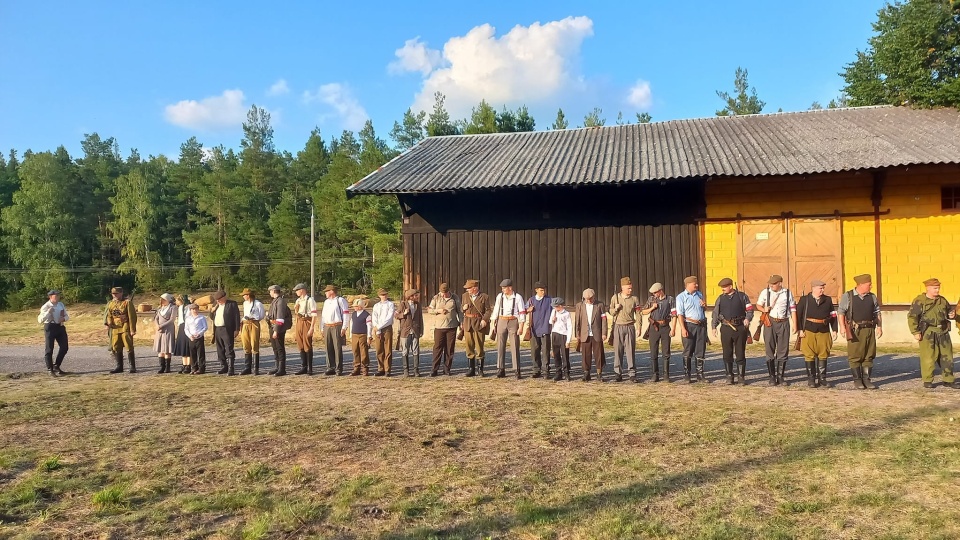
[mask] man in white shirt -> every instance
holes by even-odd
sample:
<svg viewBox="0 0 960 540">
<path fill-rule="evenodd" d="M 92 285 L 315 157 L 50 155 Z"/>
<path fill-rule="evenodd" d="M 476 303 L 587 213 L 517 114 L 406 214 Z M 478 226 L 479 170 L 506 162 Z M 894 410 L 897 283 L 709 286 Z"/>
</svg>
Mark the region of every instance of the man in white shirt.
<svg viewBox="0 0 960 540">
<path fill-rule="evenodd" d="M 313 343 L 314 328 L 317 315 L 317 304 L 309 294 L 305 283 L 298 283 L 294 288 L 294 292 L 297 296 L 294 309 L 295 321 L 295 339 L 301 356 L 301 369 L 293 374 L 297 375 L 313 374 L 313 358 L 314 354 Z"/>
<path fill-rule="evenodd" d="M 555 296 L 551 301 L 552 311 L 549 322 L 551 326 L 551 340 L 557 372 L 554 381 L 561 381 L 565 374 L 567 381 L 571 380 L 570 371 L 569 349 L 573 333 L 571 316 L 564 306 L 564 298 Z"/>
<path fill-rule="evenodd" d="M 350 308 L 345 298 L 338 295 L 336 285 L 327 285 L 324 290 L 325 298 L 321 314 L 321 323 L 323 331 L 328 369 L 324 374 L 329 375 L 343 375 L 343 347 L 346 335 L 346 329 L 344 322 L 349 315 Z"/>
<path fill-rule="evenodd" d="M 505 364 L 506 348 L 509 343 L 513 368 L 517 379 L 521 379 L 520 364 L 520 341 L 518 332 L 520 325 L 524 323 L 526 318 L 526 310 L 524 300 L 520 295 L 514 292 L 512 279 L 504 279 L 500 284 L 502 292 L 497 296 L 490 322 L 491 332 L 490 338 L 496 340 L 498 353 L 497 362 L 498 373 L 497 378 L 505 378 Z"/>
<path fill-rule="evenodd" d="M 45 344 L 45 354 L 44 358 L 46 367 L 50 374 L 55 377 L 66 374 L 61 368 L 62 362 L 69 349 L 67 332 L 64 323 L 70 319 L 60 298 L 60 291 L 51 289 L 48 293 L 48 301 L 42 306 L 37 321 L 44 326 Z M 54 341 L 59 349 L 54 363 L 53 356 Z"/>
<path fill-rule="evenodd" d="M 798 327 L 796 305 L 795 300 L 790 290 L 783 287 L 783 278 L 779 275 L 772 275 L 768 281 L 768 287 L 760 292 L 757 299 L 756 307 L 762 314 L 760 324 L 763 329 L 763 339 L 765 346 L 769 379 L 769 384 L 773 386 L 787 382 L 780 380 L 779 374 L 784 373 L 790 346 L 791 322 L 794 329 Z M 763 319 L 769 320 L 770 326 L 764 324 Z"/>
<path fill-rule="evenodd" d="M 185 319 L 184 330 L 190 341 L 188 345 L 192 369 L 191 374 L 205 374 L 206 363 L 205 352 L 205 340 L 204 336 L 208 328 L 207 319 L 199 314 L 199 308 L 197 304 L 191 303 L 187 307 L 189 313 Z"/>
<path fill-rule="evenodd" d="M 380 301 L 374 305 L 372 313 L 372 322 L 374 334 L 374 346 L 376 353 L 378 368 L 374 376 L 389 376 L 391 371 L 392 355 L 393 320 L 395 312 L 395 303 L 388 298 L 389 292 L 383 288 L 379 288 L 378 293 Z"/>
<path fill-rule="evenodd" d="M 243 297 L 241 339 L 245 354 L 245 368 L 240 375 L 251 375 L 251 357 L 253 361 L 253 375 L 259 375 L 260 354 L 259 347 L 261 327 L 260 322 L 265 316 L 265 310 L 262 302 L 256 299 L 254 291 L 246 287 L 242 292 Z"/>
</svg>

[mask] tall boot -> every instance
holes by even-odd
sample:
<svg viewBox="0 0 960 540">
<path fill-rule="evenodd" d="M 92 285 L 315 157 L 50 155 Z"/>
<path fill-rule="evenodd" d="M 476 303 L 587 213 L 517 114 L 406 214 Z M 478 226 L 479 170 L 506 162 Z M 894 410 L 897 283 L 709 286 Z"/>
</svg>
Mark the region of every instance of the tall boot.
<svg viewBox="0 0 960 540">
<path fill-rule="evenodd" d="M 300 351 L 301 367 L 298 371 L 293 374 L 296 375 L 303 375 L 308 373 L 307 368 L 307 353 L 304 351 Z"/>
<path fill-rule="evenodd" d="M 134 374 L 132 373 L 137 373 L 135 352 L 129 351 L 127 355 L 128 362 L 130 366 L 129 373 Z"/>
<path fill-rule="evenodd" d="M 469 362 L 469 370 L 467 374 L 465 375 L 468 377 L 473 377 L 476 375 L 475 370 L 476 360 L 474 359 L 470 359 Z"/>
<path fill-rule="evenodd" d="M 776 368 L 778 373 L 778 380 L 781 386 L 790 386 L 785 376 L 786 366 L 786 361 L 778 363 Z"/>
<path fill-rule="evenodd" d="M 768 359 L 766 362 L 768 368 L 769 382 L 769 386 L 775 386 L 779 385 L 779 379 L 778 381 L 775 365 L 773 360 Z"/>
<path fill-rule="evenodd" d="M 158 357 L 158 361 L 159 367 L 158 374 L 164 374 L 166 371 L 165 358 L 163 357 Z"/>
<path fill-rule="evenodd" d="M 663 381 L 667 383 L 671 383 L 670 376 L 670 358 L 666 357 L 663 361 Z"/>
<path fill-rule="evenodd" d="M 817 388 L 816 371 L 816 365 L 814 361 L 805 361 L 805 365 L 807 373 L 807 386 L 811 388 Z"/>
<path fill-rule="evenodd" d="M 115 374 L 122 373 L 124 370 L 124 366 L 123 355 L 121 351 L 116 351 L 112 353 L 114 358 L 115 364 L 116 364 L 115 369 L 110 371 L 110 373 Z"/>
<path fill-rule="evenodd" d="M 658 382 L 662 379 L 660 378 L 659 359 L 652 359 L 651 365 L 653 372 L 653 377 L 652 382 Z M 639 376 L 635 377 L 635 382 L 640 382 Z"/>
<path fill-rule="evenodd" d="M 252 354 L 246 352 L 244 358 L 245 364 L 245 368 L 240 373 L 240 375 L 250 375 L 252 372 Z"/>
<path fill-rule="evenodd" d="M 260 375 L 260 354 L 258 353 L 254 353 L 254 375 Z"/>
<path fill-rule="evenodd" d="M 877 389 L 877 386 L 872 383 L 871 378 L 872 367 L 862 367 L 862 382 L 865 388 L 871 390 Z"/>
<path fill-rule="evenodd" d="M 286 360 L 285 355 L 278 355 L 276 369 L 272 374 L 276 376 L 282 376 L 286 375 Z"/>
<path fill-rule="evenodd" d="M 733 361 L 724 361 L 725 365 L 726 379 L 729 386 L 735 384 L 734 375 L 734 365 Z"/>
<path fill-rule="evenodd" d="M 308 375 L 314 375 L 314 348 L 306 352 L 307 370 Z"/>
<path fill-rule="evenodd" d="M 818 372 L 818 383 L 820 387 L 825 388 L 830 388 L 833 386 L 827 382 L 827 360 L 816 359 L 816 363 Z"/>
<path fill-rule="evenodd" d="M 478 362 L 478 374 L 480 377 L 484 377 L 484 373 L 485 355 L 481 355 Z"/>
<path fill-rule="evenodd" d="M 745 385 L 745 379 L 746 361 L 737 363 L 738 373 L 738 383 L 741 385 Z"/>
<path fill-rule="evenodd" d="M 863 368 L 859 366 L 851 366 L 851 370 L 854 387 L 859 390 L 863 390 L 867 389 L 863 381 L 863 373 L 862 375 Z"/>
<path fill-rule="evenodd" d="M 705 375 L 704 370 L 704 358 L 696 358 L 696 374 L 698 382 L 707 382 Z"/>
<path fill-rule="evenodd" d="M 228 376 L 234 376 L 236 375 L 235 366 L 236 357 L 234 356 L 229 359 L 229 363 Z"/>
<path fill-rule="evenodd" d="M 685 381 L 689 384 L 694 381 L 690 381 L 690 358 L 684 355 L 683 360 L 683 377 Z"/>
</svg>

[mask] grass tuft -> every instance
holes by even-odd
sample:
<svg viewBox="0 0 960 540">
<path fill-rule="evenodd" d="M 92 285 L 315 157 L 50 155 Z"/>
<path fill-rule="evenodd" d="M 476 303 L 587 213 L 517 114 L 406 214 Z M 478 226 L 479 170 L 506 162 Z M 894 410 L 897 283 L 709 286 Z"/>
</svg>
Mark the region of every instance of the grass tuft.
<svg viewBox="0 0 960 540">
<path fill-rule="evenodd" d="M 92 502 L 100 512 L 105 512 L 116 511 L 128 508 L 129 502 L 127 490 L 127 486 L 123 484 L 115 484 L 100 490 L 92 496 Z"/>
</svg>

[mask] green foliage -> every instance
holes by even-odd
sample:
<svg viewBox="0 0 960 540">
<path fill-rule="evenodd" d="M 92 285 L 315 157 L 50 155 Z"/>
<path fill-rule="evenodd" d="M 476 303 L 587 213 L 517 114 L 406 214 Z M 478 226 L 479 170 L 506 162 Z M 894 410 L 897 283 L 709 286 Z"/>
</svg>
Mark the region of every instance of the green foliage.
<svg viewBox="0 0 960 540">
<path fill-rule="evenodd" d="M 422 111 L 415 114 L 408 107 L 403 116 L 402 123 L 394 122 L 393 128 L 390 132 L 390 136 L 397 144 L 398 149 L 402 151 L 408 150 L 414 146 L 426 136 L 426 129 L 425 125 L 426 117 L 426 112 Z"/>
<path fill-rule="evenodd" d="M 765 105 L 765 103 L 759 99 L 755 88 L 750 88 L 748 81 L 748 71 L 742 67 L 738 67 L 735 74 L 735 94 L 731 96 L 728 92 L 720 91 L 716 91 L 717 96 L 725 103 L 724 108 L 716 111 L 716 116 L 727 116 L 738 115 L 759 114 Z"/>
<path fill-rule="evenodd" d="M 563 112 L 562 109 L 558 109 L 557 115 L 554 122 L 551 126 L 551 130 L 564 130 L 568 128 L 568 123 Z"/>
<path fill-rule="evenodd" d="M 100 512 L 116 511 L 129 507 L 129 502 L 126 485 L 116 484 L 107 487 L 99 491 L 92 496 L 92 502 Z"/>
<path fill-rule="evenodd" d="M 602 109 L 596 107 L 584 116 L 583 127 L 597 127 L 604 126 L 606 122 L 606 119 L 602 117 Z"/>
<path fill-rule="evenodd" d="M 636 113 L 637 124 L 644 124 L 652 122 L 652 115 L 648 112 L 644 112 L 642 113 Z"/>
<path fill-rule="evenodd" d="M 445 97 L 441 92 L 436 92 L 434 96 L 435 100 L 434 108 L 427 119 L 426 126 L 426 130 L 427 136 L 434 136 L 455 135 L 460 134 L 460 130 L 452 122 L 449 114 L 445 108 Z"/>
<path fill-rule="evenodd" d="M 485 100 L 481 100 L 480 104 L 472 109 L 471 115 L 469 119 L 466 123 L 463 132 L 466 134 L 483 134 L 496 133 L 499 131 L 497 112 Z M 515 121 L 510 114 L 511 129 Z"/>
</svg>

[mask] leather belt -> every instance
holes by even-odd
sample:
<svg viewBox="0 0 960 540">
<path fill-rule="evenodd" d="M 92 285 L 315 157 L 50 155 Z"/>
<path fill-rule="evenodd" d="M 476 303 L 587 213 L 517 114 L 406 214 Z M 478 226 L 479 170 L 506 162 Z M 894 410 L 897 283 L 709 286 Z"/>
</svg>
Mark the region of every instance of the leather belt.
<svg viewBox="0 0 960 540">
<path fill-rule="evenodd" d="M 513 320 L 517 319 L 517 317 L 513 316 L 500 316 L 499 319 L 502 320 Z"/>
<path fill-rule="evenodd" d="M 827 320 L 826 319 L 822 319 L 806 318 L 806 321 L 811 322 L 818 324 L 823 324 L 827 322 Z"/>
<path fill-rule="evenodd" d="M 769 317 L 771 321 L 779 322 L 783 322 L 789 320 L 786 318 L 779 318 Z"/>
<path fill-rule="evenodd" d="M 877 326 L 875 322 L 876 321 L 872 321 L 856 322 L 856 320 L 853 324 L 859 329 L 860 328 L 874 328 Z"/>
<path fill-rule="evenodd" d="M 467 314 L 465 313 L 464 315 L 465 317 L 474 318 L 480 317 L 480 315 L 478 314 Z"/>
<path fill-rule="evenodd" d="M 341 322 L 337 323 L 326 323 L 325 326 L 328 327 L 341 326 L 344 324 Z"/>
<path fill-rule="evenodd" d="M 698 325 L 702 325 L 704 324 L 704 320 L 700 319 L 702 320 L 685 319 L 685 322 L 688 323 Z"/>
<path fill-rule="evenodd" d="M 668 321 L 666 320 L 652 320 L 652 322 L 662 326 L 663 325 L 667 324 Z"/>
</svg>

